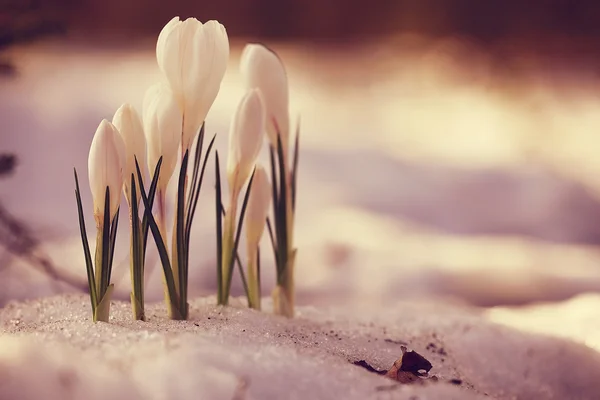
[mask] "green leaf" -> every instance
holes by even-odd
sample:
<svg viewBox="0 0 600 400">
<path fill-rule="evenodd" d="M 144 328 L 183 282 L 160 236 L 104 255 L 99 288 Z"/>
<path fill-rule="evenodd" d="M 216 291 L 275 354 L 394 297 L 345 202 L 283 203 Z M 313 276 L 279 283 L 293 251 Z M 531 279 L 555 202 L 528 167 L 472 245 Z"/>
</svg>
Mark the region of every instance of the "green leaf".
<svg viewBox="0 0 600 400">
<path fill-rule="evenodd" d="M 221 216 L 222 200 L 219 161 L 218 150 L 215 153 L 215 160 L 216 192 L 215 196 L 216 214 L 216 228 L 217 250 L 217 281 L 218 299 L 219 305 L 223 299 L 222 286 L 223 279 L 222 274 L 222 218 Z"/>
<path fill-rule="evenodd" d="M 232 251 L 232 257 L 230 257 L 230 264 L 227 270 L 229 275 L 226 279 L 226 288 L 225 299 L 229 297 L 229 294 L 233 271 L 233 265 L 235 258 L 233 255 L 237 254 L 237 250 L 239 245 L 246 210 L 252 186 L 253 180 L 255 175 L 256 167 L 253 171 L 249 181 L 243 201 L 237 228 L 234 244 Z"/>
<path fill-rule="evenodd" d="M 143 304 L 135 297 L 134 293 L 130 293 L 130 300 L 132 305 L 132 309 L 134 316 L 135 320 L 145 321 L 145 316 Z"/>
<path fill-rule="evenodd" d="M 278 246 L 283 242 L 282 231 L 282 224 L 286 221 L 282 217 L 280 212 L 281 204 L 280 185 L 281 171 L 278 172 L 276 166 L 276 159 L 277 155 L 273 146 L 269 146 L 271 172 L 273 207 L 273 222 L 275 226 L 275 232 L 276 240 L 273 240 L 273 230 L 270 231 L 272 244 L 277 249 L 274 253 L 276 266 L 278 273 L 283 267 L 283 258 L 281 250 L 283 250 Z M 268 220 L 268 227 L 270 224 Z"/>
<path fill-rule="evenodd" d="M 177 295 L 171 265 L 166 247 L 150 207 L 148 198 L 143 190 L 140 193 L 145 209 L 145 215 L 148 216 L 148 223 L 156 244 L 162 264 L 170 300 L 173 306 L 177 307 L 178 304 Z M 137 170 L 138 181 L 142 182 L 142 177 L 139 165 L 136 158 L 136 172 Z"/>
<path fill-rule="evenodd" d="M 203 123 L 200 129 L 199 135 L 196 140 L 196 147 L 194 157 L 193 171 L 192 176 L 187 205 L 188 214 L 189 216 L 189 211 L 193 205 L 194 201 L 194 195 L 196 191 L 198 173 L 202 154 L 203 143 L 204 139 L 205 131 L 205 124 Z"/>
<path fill-rule="evenodd" d="M 288 246 L 287 235 L 287 205 L 288 197 L 286 181 L 285 163 L 281 138 L 279 134 L 277 136 L 277 155 L 279 171 L 279 202 L 276 209 L 277 217 L 275 221 L 277 233 L 277 243 L 279 247 L 279 253 L 281 266 L 280 268 L 284 269 L 288 251 L 287 246 Z"/>
<path fill-rule="evenodd" d="M 261 275 L 260 250 L 260 246 L 258 246 L 257 251 L 257 279 L 258 287 L 259 305 L 261 300 L 260 300 L 262 296 L 261 281 Z"/>
<path fill-rule="evenodd" d="M 120 211 L 120 207 L 118 207 L 115 216 L 112 221 L 110 231 L 109 248 L 108 271 L 108 283 L 110 283 L 112 272 L 115 245 L 118 226 L 119 217 Z"/>
<path fill-rule="evenodd" d="M 250 295 L 246 277 L 240 258 L 236 250 L 235 256 L 235 260 L 239 270 L 242 283 L 246 296 L 250 301 Z"/>
<path fill-rule="evenodd" d="M 195 213 L 203 180 L 204 175 L 209 155 L 214 144 L 216 137 L 216 133 L 211 140 L 207 149 L 202 166 L 194 194 L 194 199 L 191 208 L 188 208 L 188 213 L 186 227 L 186 240 L 189 246 L 190 235 L 191 233 L 191 227 L 192 223 Z"/>
<path fill-rule="evenodd" d="M 235 260 L 237 265 L 240 272 L 242 282 L 243 286 L 246 296 L 250 299 L 249 289 L 248 288 L 247 281 L 243 267 L 238 251 L 236 251 L 235 254 Z M 226 215 L 226 212 L 224 207 L 221 203 L 221 208 L 223 217 L 227 216 Z"/>
<path fill-rule="evenodd" d="M 152 210 L 157 187 L 158 180 L 162 163 L 163 157 L 161 156 L 158 161 L 156 166 L 149 190 L 148 195 L 148 201 L 150 208 L 150 213 Z M 143 254 L 145 255 L 147 245 L 148 231 L 148 217 L 145 212 L 142 219 L 142 228 L 141 232 L 143 240 Z M 143 185 L 143 181 L 140 179 L 138 179 L 140 190 L 141 193 L 144 190 Z M 137 165 L 137 157 L 135 157 L 136 163 Z"/>
<path fill-rule="evenodd" d="M 96 285 L 92 260 L 86 229 L 84 215 L 80 193 L 77 173 L 74 167 L 74 174 L 76 186 L 76 190 L 75 190 L 78 212 L 80 231 L 83 246 L 89 289 L 93 315 L 95 314 L 97 302 Z"/>
<path fill-rule="evenodd" d="M 133 294 L 137 303 L 137 305 L 133 302 L 134 311 L 141 310 L 143 314 L 143 286 L 144 282 L 143 265 L 142 255 L 139 248 L 140 240 L 140 229 L 138 213 L 138 201 L 136 184 L 133 172 L 131 175 L 131 207 L 132 219 L 131 223 L 132 235 L 132 255 L 133 267 L 132 276 L 133 280 L 132 284 L 133 288 Z"/>
<path fill-rule="evenodd" d="M 295 141 L 294 148 L 294 152 L 292 168 L 291 175 L 291 186 L 292 210 L 295 211 L 296 202 L 297 182 L 298 166 L 299 146 L 300 124 L 298 123 Z"/>
<path fill-rule="evenodd" d="M 277 271 L 279 272 L 279 265 L 278 261 L 279 259 L 277 245 L 274 236 L 271 222 L 270 218 L 267 217 L 267 221 L 266 222 L 269 235 L 272 246 L 274 257 L 276 264 Z"/>
<path fill-rule="evenodd" d="M 109 270 L 110 266 L 109 264 L 110 242 L 110 228 L 111 224 L 110 217 L 110 189 L 107 185 L 105 195 L 104 220 L 102 228 L 101 257 L 101 277 L 99 295 L 103 296 L 109 284 Z"/>
<path fill-rule="evenodd" d="M 271 179 L 272 195 L 274 211 L 278 206 L 279 201 L 278 192 L 279 194 L 278 176 L 276 168 L 275 157 L 273 146 L 269 146 L 270 163 L 271 169 Z M 277 218 L 276 212 L 273 218 Z M 277 220 L 274 220 L 275 224 L 277 225 Z"/>
<path fill-rule="evenodd" d="M 177 264 L 178 268 L 177 269 L 179 285 L 179 301 L 180 299 L 179 309 L 183 314 L 187 303 L 187 266 L 185 265 L 186 255 L 188 249 L 184 240 L 184 227 L 185 185 L 185 181 L 187 170 L 189 150 L 186 151 L 182 159 L 178 183 L 177 199 L 176 222 L 176 228 Z M 187 316 L 181 315 L 185 318 Z"/>
</svg>

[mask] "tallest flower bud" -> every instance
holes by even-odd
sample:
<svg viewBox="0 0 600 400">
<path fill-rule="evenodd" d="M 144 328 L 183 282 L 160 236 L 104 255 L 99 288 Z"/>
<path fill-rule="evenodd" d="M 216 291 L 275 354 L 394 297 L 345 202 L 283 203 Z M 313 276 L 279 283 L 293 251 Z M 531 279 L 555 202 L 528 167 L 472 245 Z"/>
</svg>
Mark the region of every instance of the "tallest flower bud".
<svg viewBox="0 0 600 400">
<path fill-rule="evenodd" d="M 221 82 L 225 73 L 229 57 L 229 43 L 227 33 L 223 25 L 213 20 L 209 21 L 204 24 L 192 17 L 182 21 L 176 16 L 162 29 L 157 42 L 156 54 L 159 67 L 169 83 L 183 114 L 183 123 L 181 143 L 183 151 L 189 149 L 219 91 Z"/>
</svg>

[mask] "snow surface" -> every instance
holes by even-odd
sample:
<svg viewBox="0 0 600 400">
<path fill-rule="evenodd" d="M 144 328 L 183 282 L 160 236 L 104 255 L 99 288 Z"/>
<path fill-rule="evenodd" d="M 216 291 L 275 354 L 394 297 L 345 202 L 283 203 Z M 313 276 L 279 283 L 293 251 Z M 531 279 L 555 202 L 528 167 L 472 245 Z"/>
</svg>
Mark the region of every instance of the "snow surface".
<svg viewBox="0 0 600 400">
<path fill-rule="evenodd" d="M 600 354 L 587 347 L 556 338 L 524 333 L 489 322 L 476 310 L 459 305 L 419 302 L 397 302 L 373 315 L 352 313 L 347 309 L 300 307 L 297 319 L 291 320 L 247 309 L 238 301 L 226 308 L 214 306 L 214 298 L 199 298 L 191 303 L 191 319 L 185 322 L 167 320 L 161 304 L 148 307 L 149 322 L 131 321 L 129 303 L 113 302 L 110 324 L 90 322 L 89 299 L 79 295 L 64 295 L 21 303 L 10 303 L 0 313 L 0 398 L 5 399 L 221 399 L 457 399 L 596 399 L 600 393 Z M 377 369 L 387 370 L 401 354 L 402 344 L 423 355 L 434 365 L 430 373 L 439 380 L 422 385 L 403 385 L 350 364 L 363 359 Z M 450 379 L 460 379 L 461 385 L 449 383 Z"/>
<path fill-rule="evenodd" d="M 581 294 L 567 301 L 556 303 L 542 303 L 519 307 L 493 307 L 485 312 L 488 318 L 492 321 L 531 332 L 547 334 L 571 339 L 600 351 L 600 320 L 598 310 L 600 310 L 600 294 Z"/>
</svg>

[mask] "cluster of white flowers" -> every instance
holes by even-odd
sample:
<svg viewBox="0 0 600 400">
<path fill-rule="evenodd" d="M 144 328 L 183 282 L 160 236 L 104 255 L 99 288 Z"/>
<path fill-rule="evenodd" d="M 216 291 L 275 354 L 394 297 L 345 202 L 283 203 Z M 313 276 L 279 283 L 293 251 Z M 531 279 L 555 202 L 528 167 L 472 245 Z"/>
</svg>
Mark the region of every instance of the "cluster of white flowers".
<svg viewBox="0 0 600 400">
<path fill-rule="evenodd" d="M 161 80 L 149 88 L 145 94 L 141 116 L 131 104 L 124 104 L 117 110 L 111 122 L 102 120 L 93 138 L 89 154 L 88 167 L 89 180 L 94 204 L 94 214 L 98 229 L 102 229 L 107 186 L 110 194 L 110 220 L 118 213 L 121 191 L 126 196 L 131 215 L 132 203 L 131 189 L 132 176 L 136 177 L 136 159 L 141 169 L 148 167 L 151 178 L 160 158 L 162 162 L 156 189 L 158 212 L 156 219 L 161 236 L 165 238 L 165 199 L 167 186 L 176 168 L 178 158 L 189 152 L 201 129 L 218 93 L 227 68 L 230 52 L 228 36 L 225 27 L 216 21 L 201 22 L 192 17 L 182 21 L 176 16 L 165 25 L 158 37 L 156 49 L 157 64 L 161 72 Z M 227 178 L 231 196 L 228 211 L 235 215 L 238 196 L 254 171 L 254 177 L 245 219 L 249 258 L 254 256 L 263 231 L 271 202 L 271 186 L 264 168 L 255 162 L 266 137 L 273 148 L 277 148 L 278 136 L 287 154 L 289 138 L 289 100 L 287 76 L 282 62 L 274 52 L 259 44 L 248 44 L 243 50 L 240 67 L 245 83 L 245 93 L 238 105 L 230 127 Z M 139 182 L 137 192 L 144 190 L 144 182 Z"/>
</svg>

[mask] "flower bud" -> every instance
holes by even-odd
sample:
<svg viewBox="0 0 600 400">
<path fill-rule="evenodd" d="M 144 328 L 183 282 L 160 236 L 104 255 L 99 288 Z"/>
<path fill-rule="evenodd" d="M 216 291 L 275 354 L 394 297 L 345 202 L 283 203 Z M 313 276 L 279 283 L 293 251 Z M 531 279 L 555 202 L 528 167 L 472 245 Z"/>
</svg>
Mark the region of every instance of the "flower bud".
<svg viewBox="0 0 600 400">
<path fill-rule="evenodd" d="M 249 177 L 251 173 L 262 144 L 264 133 L 264 125 L 265 115 L 263 102 L 260 93 L 256 88 L 246 93 L 240 102 L 234 115 L 229 134 L 229 149 L 227 169 L 228 181 L 230 189 L 232 193 L 238 193 L 241 189 Z"/>
<path fill-rule="evenodd" d="M 182 122 L 182 114 L 176 103 L 174 96 L 168 85 L 164 83 L 158 83 L 149 88 L 146 93 L 144 100 L 143 111 L 143 123 L 147 144 L 147 158 L 149 171 L 151 176 L 153 175 L 157 164 L 160 157 L 163 157 L 160 174 L 157 186 L 157 190 L 165 191 L 169 181 L 176 167 Z"/>
<path fill-rule="evenodd" d="M 159 67 L 169 83 L 179 106 L 183 114 L 184 123 L 181 142 L 184 151 L 190 148 L 217 95 L 226 70 L 229 57 L 229 43 L 226 29 L 219 22 L 212 20 L 203 24 L 195 18 L 189 18 L 183 21 L 175 16 L 162 30 L 157 41 L 156 54 Z"/>
<path fill-rule="evenodd" d="M 121 192 L 123 181 L 123 167 L 125 163 L 125 150 L 123 141 L 116 127 L 111 123 L 106 120 L 102 120 L 94 135 L 91 145 L 88 160 L 88 166 L 89 182 L 94 205 L 94 215 L 98 225 L 101 226 L 104 220 L 105 200 L 106 187 L 109 191 L 110 208 L 109 213 L 111 220 L 115 215 L 120 204 Z"/>
<path fill-rule="evenodd" d="M 115 113 L 112 123 L 118 129 L 125 146 L 125 161 L 123 177 L 123 190 L 128 203 L 130 202 L 130 195 L 131 175 L 133 174 L 137 179 L 135 163 L 136 158 L 141 166 L 146 165 L 146 141 L 141 119 L 139 115 L 133 106 L 129 104 L 123 104 Z M 138 202 L 139 200 L 139 187 L 138 189 Z"/>
<path fill-rule="evenodd" d="M 272 195 L 271 186 L 267 174 L 262 166 L 258 165 L 255 172 L 247 206 L 246 215 L 246 241 L 248 249 L 248 254 L 254 254 L 262 236 L 266 222 Z"/>
<path fill-rule="evenodd" d="M 287 75 L 283 64 L 277 55 L 266 47 L 259 44 L 247 44 L 242 53 L 240 63 L 240 71 L 248 89 L 257 88 L 261 90 L 266 112 L 266 131 L 270 142 L 276 149 L 277 143 L 277 133 L 281 135 L 283 150 L 287 149 L 289 137 L 289 99 Z"/>
</svg>

